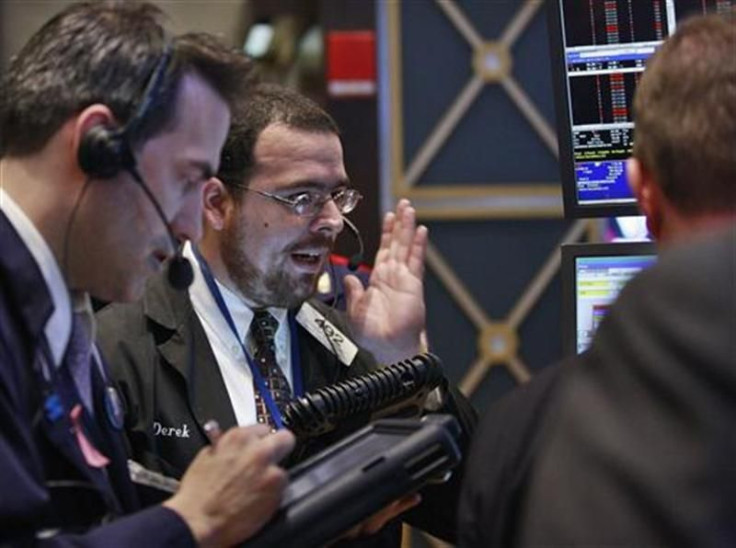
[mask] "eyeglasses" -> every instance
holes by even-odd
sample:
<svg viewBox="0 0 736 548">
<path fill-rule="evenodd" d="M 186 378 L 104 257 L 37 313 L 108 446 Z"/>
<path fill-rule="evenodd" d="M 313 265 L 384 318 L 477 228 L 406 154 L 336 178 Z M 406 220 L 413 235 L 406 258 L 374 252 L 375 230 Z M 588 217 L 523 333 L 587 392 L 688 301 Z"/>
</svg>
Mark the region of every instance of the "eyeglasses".
<svg viewBox="0 0 736 548">
<path fill-rule="evenodd" d="M 360 192 L 355 189 L 345 188 L 338 189 L 332 192 L 328 193 L 316 191 L 305 191 L 294 194 L 290 197 L 286 197 L 260 190 L 238 185 L 238 187 L 248 191 L 254 192 L 260 195 L 271 199 L 287 206 L 291 209 L 294 214 L 304 217 L 308 217 L 317 215 L 328 201 L 332 200 L 342 215 L 352 212 L 363 197 Z"/>
</svg>

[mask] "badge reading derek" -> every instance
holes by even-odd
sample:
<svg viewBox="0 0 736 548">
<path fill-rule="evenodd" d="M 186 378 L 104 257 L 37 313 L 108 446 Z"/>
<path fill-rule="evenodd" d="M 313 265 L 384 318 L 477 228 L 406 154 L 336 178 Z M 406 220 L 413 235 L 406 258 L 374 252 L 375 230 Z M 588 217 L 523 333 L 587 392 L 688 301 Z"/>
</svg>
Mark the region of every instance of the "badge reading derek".
<svg viewBox="0 0 736 548">
<path fill-rule="evenodd" d="M 358 352 L 358 347 L 332 323 L 328 320 L 315 308 L 310 303 L 305 303 L 301 308 L 296 316 L 297 322 L 301 325 L 327 349 L 337 356 L 337 357 L 345 366 L 350 366 Z"/>
</svg>

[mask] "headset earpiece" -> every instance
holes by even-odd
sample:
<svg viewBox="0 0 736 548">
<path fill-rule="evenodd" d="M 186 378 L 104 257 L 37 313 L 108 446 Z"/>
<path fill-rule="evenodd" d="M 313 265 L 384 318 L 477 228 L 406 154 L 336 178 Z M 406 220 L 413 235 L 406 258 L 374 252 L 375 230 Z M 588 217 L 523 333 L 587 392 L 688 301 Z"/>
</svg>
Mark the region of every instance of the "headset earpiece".
<svg viewBox="0 0 736 548">
<path fill-rule="evenodd" d="M 94 126 L 82 137 L 77 151 L 78 163 L 83 172 L 90 177 L 104 179 L 114 177 L 123 170 L 129 171 L 135 168 L 136 162 L 130 144 L 131 137 L 142 126 L 152 110 L 162 99 L 163 83 L 171 61 L 173 53 L 172 47 L 169 43 L 157 63 L 147 84 L 137 109 L 125 126 L 115 129 L 101 125 Z"/>
<path fill-rule="evenodd" d="M 102 125 L 96 125 L 88 130 L 82 138 L 78 148 L 78 163 L 83 172 L 88 176 L 92 178 L 106 179 L 114 177 L 124 169 L 129 169 L 135 165 L 135 161 L 131 151 L 124 131 L 117 129 L 111 129 Z"/>
</svg>

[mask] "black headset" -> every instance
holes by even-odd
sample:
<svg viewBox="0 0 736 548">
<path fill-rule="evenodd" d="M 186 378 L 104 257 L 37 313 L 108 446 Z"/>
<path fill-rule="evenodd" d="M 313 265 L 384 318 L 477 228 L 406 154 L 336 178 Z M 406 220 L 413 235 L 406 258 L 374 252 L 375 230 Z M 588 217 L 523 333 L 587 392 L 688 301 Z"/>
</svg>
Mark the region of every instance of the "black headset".
<svg viewBox="0 0 736 548">
<path fill-rule="evenodd" d="M 138 107 L 132 117 L 124 126 L 116 128 L 107 127 L 103 125 L 96 125 L 88 130 L 81 139 L 77 153 L 79 166 L 86 175 L 92 178 L 110 179 L 124 170 L 130 171 L 135 169 L 136 163 L 130 140 L 132 135 L 139 129 L 149 115 L 154 105 L 160 104 L 163 88 L 164 77 L 169 69 L 172 57 L 172 45 L 167 45 L 151 74 Z"/>
</svg>

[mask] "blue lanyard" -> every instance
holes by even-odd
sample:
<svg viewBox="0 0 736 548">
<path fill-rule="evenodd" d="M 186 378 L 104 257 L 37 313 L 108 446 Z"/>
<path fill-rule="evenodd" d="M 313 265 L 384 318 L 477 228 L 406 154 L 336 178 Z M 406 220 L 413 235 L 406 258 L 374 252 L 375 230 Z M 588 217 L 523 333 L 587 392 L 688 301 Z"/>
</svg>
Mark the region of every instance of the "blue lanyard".
<svg viewBox="0 0 736 548">
<path fill-rule="evenodd" d="M 192 246 L 193 252 L 198 262 L 204 279 L 220 311 L 227 322 L 242 350 L 252 374 L 257 389 L 266 405 L 277 429 L 283 429 L 283 421 L 279 410 L 267 386 L 259 369 L 254 362 L 239 335 L 233 319 L 211 272 L 207 263 L 193 244 Z M 295 397 L 299 397 L 303 394 L 300 357 L 295 316 L 290 311 L 288 317 L 290 332 L 291 362 L 292 370 L 293 392 Z"/>
</svg>

